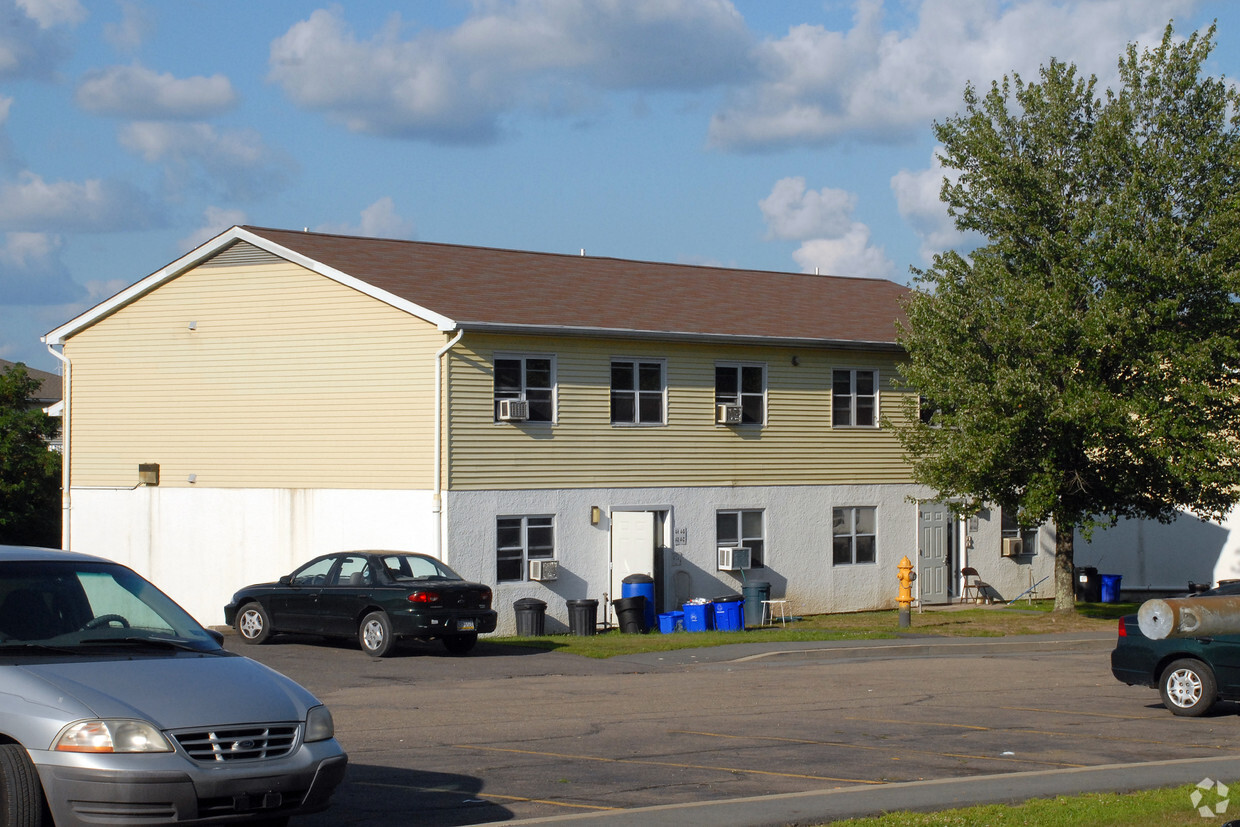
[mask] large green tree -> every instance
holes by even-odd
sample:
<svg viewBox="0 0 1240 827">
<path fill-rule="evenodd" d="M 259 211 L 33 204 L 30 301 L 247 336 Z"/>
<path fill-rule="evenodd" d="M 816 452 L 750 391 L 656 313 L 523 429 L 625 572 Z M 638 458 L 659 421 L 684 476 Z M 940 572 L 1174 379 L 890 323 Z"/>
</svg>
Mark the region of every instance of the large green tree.
<svg viewBox="0 0 1240 827">
<path fill-rule="evenodd" d="M 30 402 L 41 383 L 30 376 L 24 365 L 19 363 L 0 374 L 0 543 L 40 545 L 55 547 L 60 545 L 61 454 L 48 449 L 48 441 L 57 434 L 57 421 Z"/>
<path fill-rule="evenodd" d="M 1038 83 L 1007 76 L 983 94 L 967 86 L 962 113 L 934 125 L 948 177 L 940 193 L 959 229 L 980 235 L 984 243 L 967 257 L 946 251 L 916 277 L 900 339 L 908 355 L 904 377 L 924 397 L 922 419 L 910 407 L 898 432 L 919 480 L 965 512 L 998 503 L 1027 527 L 1050 521 L 1056 526 L 1055 604 L 1058 611 L 1073 608 L 1073 529 L 1086 532 L 1126 516 L 1172 521 L 1181 509 L 1217 519 L 1237 501 L 1240 461 L 1240 94 L 1223 79 L 1202 74 L 1213 45 L 1215 28 L 1178 42 L 1169 24 L 1158 47 L 1142 51 L 1131 45 L 1119 60 L 1119 83 L 1099 94 L 1095 77 L 1083 78 L 1073 65 L 1053 60 L 1041 69 Z"/>
</svg>

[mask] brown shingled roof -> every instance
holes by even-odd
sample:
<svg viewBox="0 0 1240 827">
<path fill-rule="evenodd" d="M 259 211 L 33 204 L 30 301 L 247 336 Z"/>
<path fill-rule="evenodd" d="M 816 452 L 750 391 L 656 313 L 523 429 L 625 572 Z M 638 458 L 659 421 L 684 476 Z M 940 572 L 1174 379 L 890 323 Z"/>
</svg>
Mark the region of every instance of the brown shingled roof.
<svg viewBox="0 0 1240 827">
<path fill-rule="evenodd" d="M 536 328 L 634 332 L 640 334 L 894 344 L 897 320 L 903 318 L 901 303 L 909 288 L 887 280 L 769 272 L 482 248 L 433 243 L 354 237 L 244 226 L 247 231 L 470 328 L 524 326 Z"/>
</svg>

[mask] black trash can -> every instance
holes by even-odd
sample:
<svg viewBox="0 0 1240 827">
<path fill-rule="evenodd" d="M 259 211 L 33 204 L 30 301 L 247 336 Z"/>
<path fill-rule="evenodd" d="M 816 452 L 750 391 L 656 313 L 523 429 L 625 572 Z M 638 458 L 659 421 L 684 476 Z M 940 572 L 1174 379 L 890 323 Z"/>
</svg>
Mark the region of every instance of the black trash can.
<svg viewBox="0 0 1240 827">
<path fill-rule="evenodd" d="M 540 636 L 545 635 L 545 610 L 547 604 L 543 601 L 533 598 L 522 598 L 514 602 L 514 610 L 516 618 L 517 636 L 527 637 Z"/>
<path fill-rule="evenodd" d="M 1101 578 L 1096 567 L 1076 567 L 1075 572 L 1075 594 L 1078 599 L 1087 602 L 1101 602 L 1102 594 L 1102 585 Z"/>
<path fill-rule="evenodd" d="M 621 598 L 627 598 L 639 596 L 644 596 L 646 600 L 644 612 L 644 626 L 647 631 L 653 629 L 656 623 L 655 608 L 654 579 L 649 575 L 643 574 L 633 574 L 627 576 L 622 580 L 621 591 Z"/>
<path fill-rule="evenodd" d="M 616 613 L 621 633 L 629 634 L 644 634 L 647 630 L 645 623 L 645 613 L 646 599 L 644 595 L 639 595 L 613 601 L 612 605 Z"/>
<path fill-rule="evenodd" d="M 578 636 L 587 636 L 596 634 L 598 601 L 594 599 L 567 600 L 569 618 L 570 634 Z"/>
<path fill-rule="evenodd" d="M 764 618 L 764 601 L 769 601 L 771 588 L 770 583 L 765 581 L 751 581 L 743 584 L 742 591 L 744 603 L 744 622 L 746 627 L 757 627 L 762 625 Z"/>
</svg>

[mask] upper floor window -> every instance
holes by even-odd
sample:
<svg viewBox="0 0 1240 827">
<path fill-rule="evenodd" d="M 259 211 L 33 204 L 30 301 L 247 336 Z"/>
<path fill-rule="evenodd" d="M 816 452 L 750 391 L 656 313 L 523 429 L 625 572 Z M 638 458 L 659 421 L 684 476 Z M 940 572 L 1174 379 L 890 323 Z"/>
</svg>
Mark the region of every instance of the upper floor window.
<svg viewBox="0 0 1240 827">
<path fill-rule="evenodd" d="M 834 427 L 873 427 L 877 425 L 878 407 L 878 387 L 877 370 L 834 370 L 832 386 L 832 421 Z"/>
<path fill-rule="evenodd" d="M 738 406 L 740 410 L 740 424 L 761 424 L 765 423 L 766 375 L 765 366 L 756 364 L 722 364 L 716 364 L 716 406 L 727 405 Z"/>
<path fill-rule="evenodd" d="M 757 568 L 764 567 L 764 512 L 760 510 L 721 510 L 716 513 L 716 542 L 718 547 L 749 548 L 751 552 L 751 566 Z"/>
<path fill-rule="evenodd" d="M 528 561 L 532 559 L 554 559 L 554 518 L 550 516 L 515 516 L 511 517 L 498 517 L 496 523 L 496 572 L 497 582 L 527 580 Z"/>
<path fill-rule="evenodd" d="M 833 565 L 846 565 L 876 562 L 876 507 L 849 507 L 833 509 Z"/>
<path fill-rule="evenodd" d="M 550 356 L 517 356 L 512 357 L 496 357 L 494 365 L 494 417 L 497 422 L 503 419 L 522 419 L 534 422 L 554 422 L 554 363 Z M 500 405 L 505 400 L 513 400 L 526 403 L 520 408 Z M 502 415 L 501 407 L 506 408 L 507 416 Z"/>
<path fill-rule="evenodd" d="M 665 395 L 664 364 L 660 361 L 644 361 L 613 359 L 611 365 L 611 423 L 618 425 L 661 425 L 665 423 Z"/>
</svg>

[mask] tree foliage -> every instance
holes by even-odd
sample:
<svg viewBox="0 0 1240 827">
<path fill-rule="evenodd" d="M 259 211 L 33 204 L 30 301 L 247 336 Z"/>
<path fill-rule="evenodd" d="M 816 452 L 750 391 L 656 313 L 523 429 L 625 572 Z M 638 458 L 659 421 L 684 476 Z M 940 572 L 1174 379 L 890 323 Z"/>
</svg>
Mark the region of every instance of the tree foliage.
<svg viewBox="0 0 1240 827">
<path fill-rule="evenodd" d="M 1072 65 L 1053 60 L 1041 69 L 1038 83 L 1007 76 L 982 95 L 970 85 L 964 92 L 964 111 L 934 126 L 944 167 L 955 171 L 940 192 L 959 229 L 979 233 L 985 242 L 967 257 L 947 251 L 917 275 L 900 339 L 909 356 L 903 375 L 935 412 L 927 423 L 909 409 L 899 436 L 914 465 L 914 476 L 965 511 L 996 502 L 1028 527 L 1051 520 L 1057 528 L 1056 609 L 1072 607 L 1072 533 L 1134 516 L 1170 522 L 1181 508 L 1217 519 L 1236 501 L 1240 474 L 1240 310 L 1240 94 L 1223 79 L 1203 76 L 1203 65 L 1213 48 L 1214 28 L 1178 42 L 1169 24 L 1159 45 L 1150 51 L 1130 46 L 1119 60 L 1119 84 L 1099 95 L 1096 78 L 1083 78 Z"/>
<path fill-rule="evenodd" d="M 24 365 L 18 363 L 0 375 L 0 543 L 58 547 L 60 543 L 61 454 L 48 449 L 48 443 L 58 432 L 58 422 L 30 402 L 40 383 L 29 375 Z"/>
</svg>

